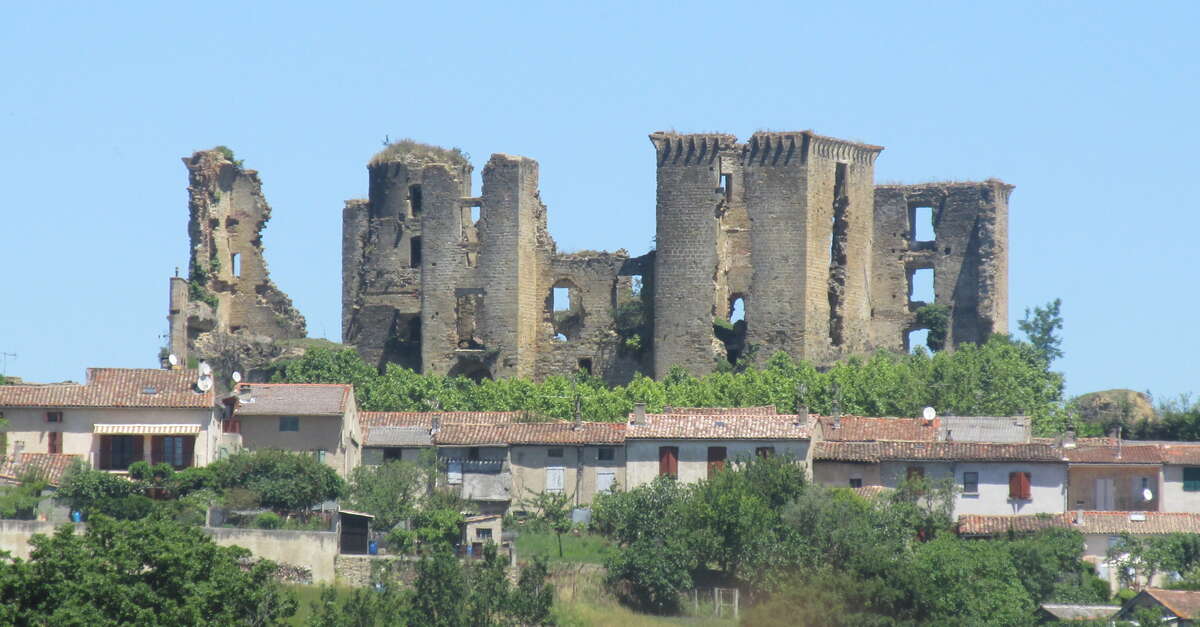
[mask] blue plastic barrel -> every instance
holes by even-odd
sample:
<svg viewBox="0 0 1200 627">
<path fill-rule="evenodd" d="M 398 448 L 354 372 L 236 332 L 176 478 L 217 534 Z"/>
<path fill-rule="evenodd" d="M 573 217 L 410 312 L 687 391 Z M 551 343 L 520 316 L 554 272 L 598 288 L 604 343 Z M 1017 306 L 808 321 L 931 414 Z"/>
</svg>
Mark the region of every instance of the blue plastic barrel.
<svg viewBox="0 0 1200 627">
<path fill-rule="evenodd" d="M 377 555 L 378 551 L 378 545 L 376 541 L 369 541 L 368 546 L 368 551 L 370 555 Z"/>
<path fill-rule="evenodd" d="M 82 513 L 79 511 L 72 511 L 70 515 L 72 522 L 77 523 L 82 522 Z"/>
</svg>

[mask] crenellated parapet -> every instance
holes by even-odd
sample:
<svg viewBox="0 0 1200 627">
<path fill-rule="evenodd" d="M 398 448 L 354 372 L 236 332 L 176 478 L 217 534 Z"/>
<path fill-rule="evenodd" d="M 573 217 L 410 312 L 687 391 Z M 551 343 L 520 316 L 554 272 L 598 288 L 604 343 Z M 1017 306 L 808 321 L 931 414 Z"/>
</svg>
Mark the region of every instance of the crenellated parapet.
<svg viewBox="0 0 1200 627">
<path fill-rule="evenodd" d="M 679 134 L 671 132 L 656 132 L 649 136 L 657 152 L 659 167 L 707 164 L 717 159 L 722 151 L 731 150 L 736 147 L 736 137 L 726 134 Z"/>
</svg>

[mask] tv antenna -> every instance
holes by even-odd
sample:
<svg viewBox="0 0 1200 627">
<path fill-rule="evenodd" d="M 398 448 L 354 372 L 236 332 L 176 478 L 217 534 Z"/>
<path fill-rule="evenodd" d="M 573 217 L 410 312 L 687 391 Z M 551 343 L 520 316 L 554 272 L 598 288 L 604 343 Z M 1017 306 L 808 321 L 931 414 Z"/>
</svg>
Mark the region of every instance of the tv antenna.
<svg viewBox="0 0 1200 627">
<path fill-rule="evenodd" d="M 10 357 L 15 359 L 19 356 L 16 353 L 0 352 L 0 376 L 6 376 L 7 359 Z"/>
</svg>

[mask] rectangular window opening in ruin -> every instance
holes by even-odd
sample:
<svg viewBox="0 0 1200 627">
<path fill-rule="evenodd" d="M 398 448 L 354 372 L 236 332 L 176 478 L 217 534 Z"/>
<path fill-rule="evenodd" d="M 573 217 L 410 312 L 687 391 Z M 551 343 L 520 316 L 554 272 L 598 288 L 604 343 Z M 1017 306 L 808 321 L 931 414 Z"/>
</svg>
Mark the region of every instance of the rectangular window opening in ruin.
<svg viewBox="0 0 1200 627">
<path fill-rule="evenodd" d="M 739 321 L 743 321 L 745 318 L 745 305 L 744 298 L 738 296 L 733 301 L 731 306 L 729 320 L 735 323 Z"/>
<path fill-rule="evenodd" d="M 241 262 L 239 253 L 233 253 L 231 256 L 231 270 L 234 277 L 241 277 Z"/>
<path fill-rule="evenodd" d="M 457 296 L 456 311 L 456 321 L 457 345 L 459 349 L 479 349 L 483 347 L 482 343 L 477 334 L 477 317 L 482 306 L 483 294 L 462 294 Z"/>
<path fill-rule="evenodd" d="M 933 220 L 933 207 L 915 207 L 910 210 L 910 217 L 911 221 L 910 230 L 912 241 L 920 242 L 933 241 L 936 239 Z"/>
<path fill-rule="evenodd" d="M 909 278 L 909 302 L 931 304 L 935 303 L 935 271 L 931 268 L 923 268 L 910 271 Z"/>
<path fill-rule="evenodd" d="M 571 288 L 567 287 L 553 287 L 553 311 L 568 311 L 572 309 L 571 296 Z"/>
<path fill-rule="evenodd" d="M 422 260 L 421 236 L 415 236 L 410 238 L 410 266 L 414 268 L 420 267 Z"/>
<path fill-rule="evenodd" d="M 589 375 L 593 374 L 593 362 L 592 358 L 580 358 L 578 361 L 578 370 L 582 371 Z"/>
<path fill-rule="evenodd" d="M 631 295 L 638 296 L 641 294 L 643 285 L 643 279 L 642 275 L 631 275 L 630 280 Z"/>
<path fill-rule="evenodd" d="M 470 207 L 471 223 L 477 226 L 479 221 L 481 217 L 481 207 L 478 205 L 474 205 Z"/>
<path fill-rule="evenodd" d="M 915 352 L 918 346 L 922 347 L 928 352 L 933 352 L 928 346 L 928 339 L 929 329 L 918 329 L 908 333 L 905 338 L 905 346 L 906 352 L 911 353 Z"/>
<path fill-rule="evenodd" d="M 422 190 L 420 184 L 414 184 L 409 186 L 409 195 L 410 215 L 417 216 L 421 214 L 422 210 Z"/>
<path fill-rule="evenodd" d="M 733 192 L 732 174 L 726 173 L 722 173 L 720 176 L 721 192 L 723 193 L 724 197 L 727 202 L 731 201 Z"/>
</svg>

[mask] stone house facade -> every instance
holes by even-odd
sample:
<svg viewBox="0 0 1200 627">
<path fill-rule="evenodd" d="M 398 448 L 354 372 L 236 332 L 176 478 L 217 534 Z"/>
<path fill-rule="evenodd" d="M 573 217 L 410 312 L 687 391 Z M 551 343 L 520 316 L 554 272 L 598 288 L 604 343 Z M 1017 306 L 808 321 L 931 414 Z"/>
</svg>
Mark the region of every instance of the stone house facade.
<svg viewBox="0 0 1200 627">
<path fill-rule="evenodd" d="M 235 396 L 229 397 L 230 417 L 226 422 L 226 429 L 238 439 L 241 446 L 247 449 L 277 449 L 312 454 L 346 478 L 361 463 L 363 438 L 360 429 L 357 407 L 352 386 L 340 384 L 269 384 L 253 383 L 238 385 Z"/>
</svg>

